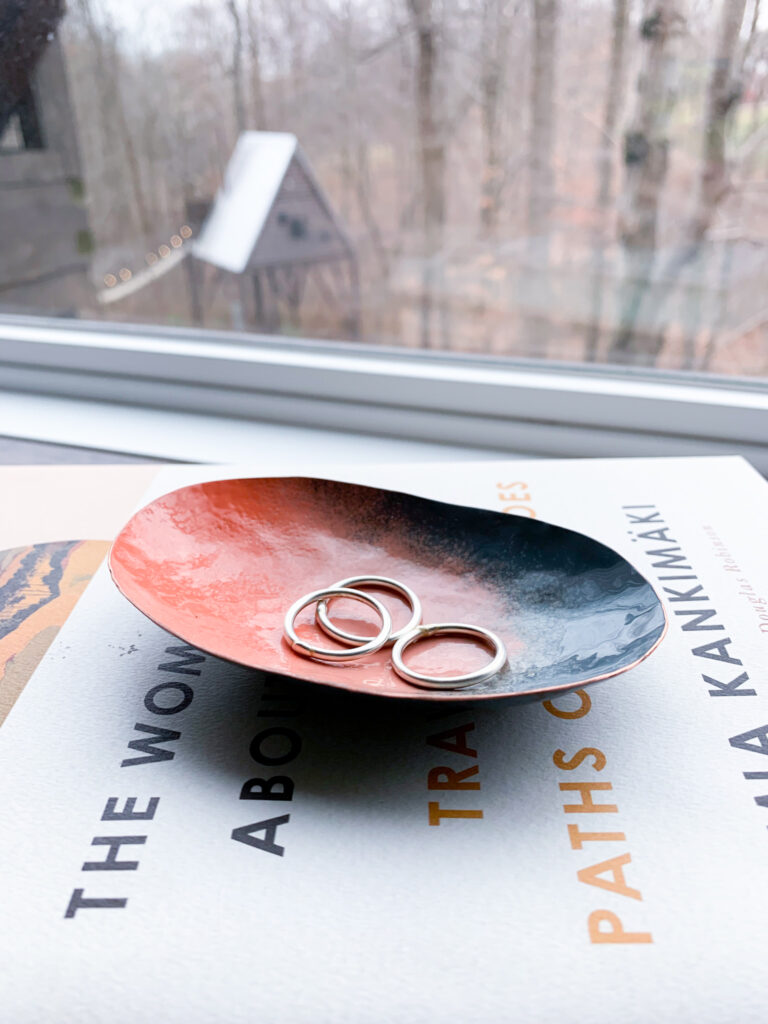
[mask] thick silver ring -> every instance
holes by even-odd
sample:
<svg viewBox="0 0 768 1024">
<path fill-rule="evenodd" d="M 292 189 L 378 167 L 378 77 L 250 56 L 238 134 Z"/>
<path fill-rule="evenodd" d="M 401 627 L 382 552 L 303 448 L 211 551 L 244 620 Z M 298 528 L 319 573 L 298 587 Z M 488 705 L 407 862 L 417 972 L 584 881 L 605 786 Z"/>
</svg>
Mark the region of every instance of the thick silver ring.
<svg viewBox="0 0 768 1024">
<path fill-rule="evenodd" d="M 331 587 L 309 593 L 295 602 L 287 611 L 284 621 L 284 633 L 291 647 L 296 653 L 319 660 L 336 661 L 349 661 L 376 652 L 386 644 L 392 629 L 392 620 L 388 611 L 380 601 L 364 592 L 349 588 Z M 298 637 L 294 627 L 295 618 L 307 605 L 332 597 L 346 597 L 362 601 L 372 607 L 379 615 L 382 621 L 382 628 L 377 635 L 359 646 L 346 650 L 337 650 L 320 648 Z"/>
<path fill-rule="evenodd" d="M 456 623 L 439 623 L 419 626 L 398 640 L 392 650 L 392 661 L 394 669 L 405 681 L 421 687 L 435 689 L 455 689 L 468 687 L 486 680 L 498 673 L 507 660 L 506 649 L 501 639 L 491 631 L 478 626 Z M 406 667 L 403 660 L 404 651 L 417 641 L 438 635 L 454 635 L 475 637 L 484 641 L 494 650 L 494 656 L 491 662 L 483 668 L 473 672 L 451 677 L 440 677 L 423 674 Z"/>
<path fill-rule="evenodd" d="M 422 616 L 421 604 L 416 594 L 408 586 L 388 577 L 380 576 L 354 576 L 337 582 L 333 586 L 338 588 L 353 587 L 361 585 L 375 585 L 392 590 L 404 597 L 412 609 L 412 615 L 407 624 L 390 635 L 385 646 L 396 642 L 402 636 L 410 632 L 420 624 Z M 356 645 L 366 642 L 370 637 L 356 635 L 343 630 L 331 622 L 328 613 L 328 606 L 331 599 L 324 599 L 318 603 L 316 611 L 316 621 L 324 632 L 343 643 Z"/>
</svg>

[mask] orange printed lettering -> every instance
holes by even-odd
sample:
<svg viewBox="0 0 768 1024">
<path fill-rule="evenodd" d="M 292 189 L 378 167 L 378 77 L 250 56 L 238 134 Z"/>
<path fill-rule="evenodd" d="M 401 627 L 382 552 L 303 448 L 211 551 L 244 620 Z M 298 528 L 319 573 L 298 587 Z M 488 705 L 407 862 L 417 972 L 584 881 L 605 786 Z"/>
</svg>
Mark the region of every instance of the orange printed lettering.
<svg viewBox="0 0 768 1024">
<path fill-rule="evenodd" d="M 560 769 L 569 771 L 573 770 L 583 763 L 586 758 L 591 756 L 594 760 L 593 768 L 597 771 L 602 771 L 606 765 L 607 760 L 604 754 L 596 748 L 590 747 L 586 747 L 581 749 L 569 760 L 567 761 L 565 753 L 562 749 L 558 749 L 553 756 L 553 762 Z"/>
<path fill-rule="evenodd" d="M 430 770 L 428 776 L 428 789 L 433 790 L 481 790 L 481 782 L 468 782 L 462 781 L 479 773 L 479 766 L 473 765 L 462 771 L 457 772 L 450 768 L 445 766 L 436 767 Z"/>
<path fill-rule="evenodd" d="M 580 870 L 576 873 L 579 881 L 617 893 L 638 900 L 643 900 L 640 891 L 627 885 L 623 871 L 624 866 L 631 862 L 631 854 L 627 853 Z M 612 878 L 601 877 L 609 873 Z"/>
<path fill-rule="evenodd" d="M 571 782 L 559 784 L 560 790 L 565 792 L 576 791 L 580 793 L 582 802 L 578 804 L 567 804 L 563 806 L 564 813 L 618 813 L 618 805 L 593 803 L 592 790 L 603 791 L 612 791 L 612 784 L 605 782 Z"/>
<path fill-rule="evenodd" d="M 572 693 L 579 696 L 580 706 L 577 710 L 569 711 L 555 707 L 553 701 L 549 700 L 543 702 L 543 706 L 549 713 L 558 718 L 569 720 L 581 718 L 588 714 L 591 708 L 591 699 L 584 689 L 577 689 Z"/>
<path fill-rule="evenodd" d="M 599 943 L 617 944 L 626 943 L 653 943 L 651 933 L 641 932 L 629 932 L 625 931 L 620 918 L 613 912 L 606 910 L 596 910 L 589 915 L 588 924 L 589 935 L 591 943 Z M 600 927 L 604 924 L 608 925 L 607 930 Z"/>
<path fill-rule="evenodd" d="M 568 833 L 572 849 L 579 850 L 583 849 L 583 843 L 589 841 L 624 841 L 626 838 L 624 833 L 620 832 L 582 832 L 576 824 L 568 824 Z"/>
<path fill-rule="evenodd" d="M 466 734 L 475 728 L 474 722 L 466 725 L 432 735 L 427 738 L 427 744 L 455 753 L 464 755 L 473 758 L 477 758 L 477 751 L 467 745 Z"/>
<path fill-rule="evenodd" d="M 439 802 L 434 802 L 430 801 L 428 804 L 429 820 L 429 825 L 434 826 L 438 826 L 443 818 L 483 818 L 483 810 L 469 810 L 463 809 L 459 810 L 447 809 L 441 808 Z"/>
</svg>

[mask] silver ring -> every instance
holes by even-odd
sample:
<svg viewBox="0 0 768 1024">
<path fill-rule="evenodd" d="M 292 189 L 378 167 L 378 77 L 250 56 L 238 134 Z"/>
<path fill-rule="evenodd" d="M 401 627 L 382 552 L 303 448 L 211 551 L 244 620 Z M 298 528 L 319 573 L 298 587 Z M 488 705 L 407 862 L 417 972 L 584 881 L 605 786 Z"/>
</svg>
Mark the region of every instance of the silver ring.
<svg viewBox="0 0 768 1024">
<path fill-rule="evenodd" d="M 393 669 L 406 681 L 420 687 L 435 689 L 455 689 L 468 687 L 488 679 L 500 671 L 507 659 L 506 649 L 501 639 L 491 631 L 478 626 L 456 623 L 442 623 L 418 626 L 412 632 L 401 637 L 396 643 L 392 652 Z M 403 655 L 406 649 L 416 642 L 437 635 L 450 635 L 469 636 L 481 639 L 493 649 L 494 656 L 491 662 L 483 668 L 473 672 L 451 677 L 436 677 L 417 672 L 406 667 L 403 660 Z"/>
<path fill-rule="evenodd" d="M 392 629 L 392 620 L 388 611 L 380 601 L 364 592 L 349 588 L 331 587 L 309 593 L 294 603 L 287 612 L 284 621 L 284 633 L 291 647 L 296 653 L 315 659 L 331 661 L 342 661 L 355 659 L 378 651 L 386 644 Z M 347 650 L 337 650 L 320 648 L 298 637 L 294 627 L 294 621 L 299 612 L 312 603 L 336 596 L 360 600 L 372 607 L 379 615 L 382 621 L 382 627 L 378 635 L 357 647 Z"/>
<path fill-rule="evenodd" d="M 421 604 L 416 594 L 407 586 L 393 579 L 382 576 L 354 576 L 337 582 L 333 586 L 338 588 L 353 587 L 360 585 L 377 585 L 395 591 L 405 598 L 412 608 L 412 615 L 407 624 L 400 629 L 390 634 L 385 646 L 396 642 L 402 636 L 410 632 L 420 624 L 422 616 Z M 347 632 L 331 623 L 328 613 L 329 598 L 318 602 L 316 613 L 316 621 L 325 633 L 343 643 L 352 644 L 362 644 L 371 638 Z"/>
</svg>

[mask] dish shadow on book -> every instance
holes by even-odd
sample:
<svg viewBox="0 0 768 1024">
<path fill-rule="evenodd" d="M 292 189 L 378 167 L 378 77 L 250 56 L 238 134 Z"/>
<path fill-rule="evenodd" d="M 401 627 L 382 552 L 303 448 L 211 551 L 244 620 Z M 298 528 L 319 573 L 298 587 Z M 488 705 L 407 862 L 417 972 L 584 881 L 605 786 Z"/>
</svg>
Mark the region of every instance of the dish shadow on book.
<svg viewBox="0 0 768 1024">
<path fill-rule="evenodd" d="M 350 805 L 389 807 L 395 817 L 416 793 L 425 800 L 440 800 L 439 788 L 428 795 L 427 771 L 447 766 L 456 771 L 494 761 L 499 778 L 499 751 L 503 751 L 503 777 L 507 780 L 530 774 L 532 749 L 540 732 L 558 723 L 541 708 L 505 701 L 437 705 L 432 702 L 381 701 L 372 696 L 319 687 L 305 682 L 251 670 L 216 659 L 209 659 L 195 688 L 196 725 L 185 725 L 186 741 L 208 782 L 217 775 L 234 795 L 240 792 L 244 816 L 268 818 L 279 807 L 286 812 L 293 804 L 259 798 L 260 782 L 249 798 L 249 782 L 287 776 L 296 784 L 296 799 L 329 806 Z M 580 706 L 579 696 L 562 699 L 561 707 Z"/>
</svg>

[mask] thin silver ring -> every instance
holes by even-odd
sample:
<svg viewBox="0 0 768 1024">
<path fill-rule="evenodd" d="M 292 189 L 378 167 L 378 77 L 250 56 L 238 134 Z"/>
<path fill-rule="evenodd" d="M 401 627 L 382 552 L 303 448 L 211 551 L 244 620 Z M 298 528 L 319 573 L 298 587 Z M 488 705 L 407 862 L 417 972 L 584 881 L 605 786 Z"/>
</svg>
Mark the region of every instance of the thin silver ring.
<svg viewBox="0 0 768 1024">
<path fill-rule="evenodd" d="M 287 611 L 284 621 L 284 633 L 293 651 L 304 656 L 320 660 L 335 661 L 349 661 L 376 652 L 386 644 L 392 629 L 392 620 L 388 611 L 380 601 L 364 592 L 349 588 L 331 587 L 309 593 L 295 602 Z M 338 596 L 360 600 L 372 607 L 379 615 L 382 621 L 382 627 L 378 635 L 357 647 L 346 650 L 338 650 L 321 648 L 299 638 L 294 627 L 295 618 L 307 605 L 329 598 Z"/>
<path fill-rule="evenodd" d="M 458 623 L 439 623 L 419 626 L 396 642 L 392 652 L 393 667 L 397 674 L 408 682 L 421 687 L 432 689 L 456 689 L 468 687 L 487 680 L 499 672 L 506 662 L 507 654 L 503 642 L 496 634 L 482 627 Z M 493 659 L 487 666 L 474 672 L 449 677 L 428 675 L 411 670 L 404 664 L 403 655 L 406 649 L 417 641 L 438 635 L 471 636 L 485 641 L 494 651 Z"/>
<path fill-rule="evenodd" d="M 404 597 L 412 609 L 412 615 L 407 624 L 400 629 L 390 634 L 385 646 L 394 643 L 421 623 L 422 615 L 422 607 L 417 595 L 407 586 L 394 579 L 382 576 L 354 576 L 337 582 L 333 586 L 338 588 L 353 587 L 360 585 L 375 585 L 392 590 Z M 356 635 L 343 630 L 331 622 L 328 613 L 329 598 L 318 602 L 316 613 L 316 621 L 324 632 L 343 643 L 356 645 L 366 642 L 370 637 Z"/>
</svg>

